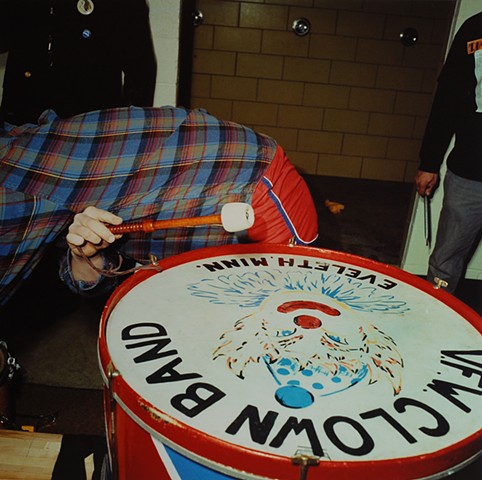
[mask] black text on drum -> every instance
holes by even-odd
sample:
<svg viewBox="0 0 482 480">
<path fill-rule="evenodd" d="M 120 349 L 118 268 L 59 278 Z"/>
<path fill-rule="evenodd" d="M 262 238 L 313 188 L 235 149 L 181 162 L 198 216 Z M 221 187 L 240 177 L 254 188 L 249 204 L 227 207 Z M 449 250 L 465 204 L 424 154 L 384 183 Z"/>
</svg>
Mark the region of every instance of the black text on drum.
<svg viewBox="0 0 482 480">
<path fill-rule="evenodd" d="M 390 406 L 378 407 L 350 416 L 332 414 L 323 418 L 300 418 L 272 410 L 262 411 L 255 405 L 248 404 L 234 417 L 225 430 L 228 435 L 236 436 L 242 428 L 247 428 L 254 444 L 268 445 L 275 450 L 282 447 L 285 442 L 292 442 L 292 437 L 296 435 L 303 446 L 308 442 L 314 455 L 322 457 L 335 448 L 350 456 L 362 457 L 376 450 L 378 440 L 371 425 L 382 421 L 393 433 L 394 439 L 403 439 L 409 444 L 424 443 L 424 439 L 432 437 L 443 437 L 449 435 L 451 425 L 459 420 L 460 410 L 470 415 L 482 395 L 482 351 L 459 351 L 443 350 L 441 354 L 441 366 L 445 367 L 449 380 L 440 378 L 432 379 L 427 383 L 423 400 L 407 397 L 396 398 Z M 182 382 L 182 392 L 172 396 L 170 402 L 173 408 L 190 418 L 197 416 L 226 396 L 225 392 L 210 383 L 197 381 L 203 377 L 199 373 L 180 370 L 182 360 L 176 349 L 165 349 L 171 342 L 164 327 L 158 323 L 146 322 L 129 325 L 122 330 L 122 340 L 129 343 L 125 345 L 128 350 L 149 347 L 131 360 L 135 363 L 155 362 L 157 369 L 145 377 L 146 383 L 153 384 Z M 424 414 L 425 422 L 414 424 L 409 413 L 416 410 Z M 348 440 L 338 435 L 337 430 L 339 426 L 350 429 L 353 433 Z M 441 409 L 440 399 L 447 400 L 452 408 Z M 459 383 L 455 383 L 453 372 L 460 377 Z M 426 398 L 427 392 L 432 392 L 432 397 Z M 158 368 L 159 360 L 164 362 Z M 472 381 L 472 385 L 467 385 L 467 381 Z M 474 386 L 473 378 L 478 380 Z M 464 394 L 463 401 L 459 391 Z"/>
<path fill-rule="evenodd" d="M 249 266 L 262 267 L 272 266 L 271 263 L 275 262 L 277 267 L 286 268 L 293 268 L 303 270 L 313 270 L 325 272 L 329 271 L 342 276 L 355 279 L 369 283 L 385 290 L 389 290 L 399 285 L 391 279 L 385 278 L 372 272 L 367 273 L 360 269 L 340 264 L 330 263 L 325 260 L 318 260 L 311 258 L 277 257 L 253 257 L 248 259 L 244 258 L 226 259 L 202 264 L 202 267 L 211 272 L 222 270 Z"/>
<path fill-rule="evenodd" d="M 467 414 L 477 413 L 471 405 L 480 406 L 480 398 L 482 394 L 482 362 L 471 359 L 476 358 L 482 359 L 482 351 L 442 351 L 441 364 L 460 373 L 464 379 L 479 378 L 478 386 L 461 385 L 439 379 L 433 380 L 427 386 L 456 407 L 446 409 L 441 413 L 439 403 L 426 399 L 422 400 L 405 397 L 397 398 L 390 408 L 377 408 L 357 414 L 359 418 L 335 415 L 324 418 L 299 418 L 292 416 L 285 420 L 277 411 L 260 412 L 255 405 L 247 405 L 228 427 L 225 432 L 233 436 L 238 434 L 244 424 L 248 425 L 253 442 L 277 449 L 293 435 L 299 436 L 301 444 L 308 442 L 314 455 L 321 457 L 328 456 L 334 447 L 346 454 L 356 457 L 362 457 L 369 454 L 376 449 L 378 440 L 387 441 L 386 439 L 376 439 L 371 427 L 374 422 L 384 422 L 393 432 L 395 442 L 402 438 L 409 444 L 423 443 L 431 437 L 443 437 L 449 435 L 451 426 L 459 421 L 460 409 Z M 423 425 L 413 422 L 410 412 L 421 411 L 426 419 Z M 352 431 L 349 441 L 337 434 L 337 427 L 342 425 Z M 465 402 L 459 397 L 458 391 L 466 393 Z M 448 362 L 444 357 L 452 358 Z"/>
<path fill-rule="evenodd" d="M 161 324 L 150 322 L 144 322 L 127 326 L 122 330 L 121 337 L 124 342 L 135 341 L 125 345 L 127 349 L 132 349 L 144 347 L 152 347 L 132 359 L 134 363 L 157 362 L 161 359 L 168 359 L 165 363 L 144 379 L 149 384 L 154 384 L 185 381 L 202 378 L 201 374 L 194 372 L 182 372 L 178 368 L 182 362 L 177 350 L 173 349 L 164 350 L 171 342 L 166 330 Z M 170 402 L 174 408 L 189 417 L 194 417 L 224 397 L 225 393 L 218 388 L 206 382 L 196 382 L 188 386 L 184 392 L 173 397 Z"/>
</svg>

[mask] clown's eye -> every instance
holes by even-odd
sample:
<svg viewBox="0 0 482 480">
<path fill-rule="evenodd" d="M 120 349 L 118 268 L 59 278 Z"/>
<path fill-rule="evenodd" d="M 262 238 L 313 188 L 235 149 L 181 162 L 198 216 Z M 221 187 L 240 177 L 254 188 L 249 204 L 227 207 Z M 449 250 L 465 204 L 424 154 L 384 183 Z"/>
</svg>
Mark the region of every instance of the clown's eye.
<svg viewBox="0 0 482 480">
<path fill-rule="evenodd" d="M 284 337 L 292 335 L 296 332 L 296 329 L 291 330 L 285 329 L 287 330 L 279 330 L 276 332 L 276 336 L 279 337 Z"/>
<path fill-rule="evenodd" d="M 338 336 L 333 335 L 329 334 L 327 334 L 328 337 L 335 342 L 341 344 L 348 345 L 348 343 L 346 339 L 342 339 Z"/>
</svg>

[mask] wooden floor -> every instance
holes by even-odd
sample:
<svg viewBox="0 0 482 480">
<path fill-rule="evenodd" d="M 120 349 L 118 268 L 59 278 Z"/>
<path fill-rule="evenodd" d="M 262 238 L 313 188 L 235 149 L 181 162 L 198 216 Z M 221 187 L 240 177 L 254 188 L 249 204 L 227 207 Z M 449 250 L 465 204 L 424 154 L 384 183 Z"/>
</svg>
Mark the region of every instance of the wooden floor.
<svg viewBox="0 0 482 480">
<path fill-rule="evenodd" d="M 61 445 L 62 435 L 52 434 L 36 433 L 0 430 L 0 478 L 3 480 L 17 479 L 28 480 L 33 479 L 37 480 L 50 479 Z"/>
<path fill-rule="evenodd" d="M 34 433 L 23 431 L 0 430 L 0 480 L 50 480 L 52 475 L 53 469 L 61 447 L 62 439 L 62 435 L 49 433 Z M 93 464 L 92 457 L 86 458 L 86 471 L 88 475 L 90 479 L 93 471 Z"/>
<path fill-rule="evenodd" d="M 50 480 L 62 443 L 62 435 L 51 433 L 42 433 L 20 432 L 12 430 L 0 430 L 0 480 Z M 86 470 L 90 478 L 93 471 L 93 466 L 92 457 L 86 458 Z"/>
</svg>

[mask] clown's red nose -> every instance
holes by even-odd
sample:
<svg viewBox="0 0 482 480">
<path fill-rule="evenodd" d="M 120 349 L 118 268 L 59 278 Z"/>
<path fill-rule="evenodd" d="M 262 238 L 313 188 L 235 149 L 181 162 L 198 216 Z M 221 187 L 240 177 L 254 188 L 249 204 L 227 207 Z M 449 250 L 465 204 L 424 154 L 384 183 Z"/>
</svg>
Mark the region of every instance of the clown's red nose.
<svg viewBox="0 0 482 480">
<path fill-rule="evenodd" d="M 294 323 L 300 327 L 300 328 L 307 329 L 315 329 L 320 328 L 322 324 L 321 320 L 313 316 L 309 315 L 299 315 L 294 318 Z"/>
<path fill-rule="evenodd" d="M 288 313 L 303 309 L 315 310 L 330 316 L 340 316 L 340 311 L 325 304 L 318 302 L 298 300 L 299 301 L 292 301 L 281 304 L 277 309 L 279 313 Z M 304 329 L 316 329 L 321 327 L 322 321 L 318 318 L 314 316 L 305 314 L 297 315 L 293 320 L 295 324 Z"/>
</svg>

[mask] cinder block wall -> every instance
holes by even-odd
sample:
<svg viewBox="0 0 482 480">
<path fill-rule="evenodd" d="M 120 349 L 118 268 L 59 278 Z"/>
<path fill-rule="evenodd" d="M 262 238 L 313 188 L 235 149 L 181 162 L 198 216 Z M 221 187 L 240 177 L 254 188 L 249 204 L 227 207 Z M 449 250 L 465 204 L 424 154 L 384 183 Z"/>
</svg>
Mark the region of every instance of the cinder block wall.
<svg viewBox="0 0 482 480">
<path fill-rule="evenodd" d="M 439 71 L 442 64 L 455 2 L 450 0 L 197 0 L 196 5 L 203 15 L 205 23 L 195 28 L 191 107 L 204 107 L 214 115 L 248 125 L 275 138 L 284 148 L 295 165 L 304 173 L 343 177 L 412 182 L 418 162 L 418 152 Z M 415 28 L 419 34 L 417 43 L 410 48 L 401 44 L 400 33 L 407 27 Z M 308 19 L 311 25 L 310 34 L 297 37 L 291 28 L 294 20 L 301 17 Z"/>
</svg>

